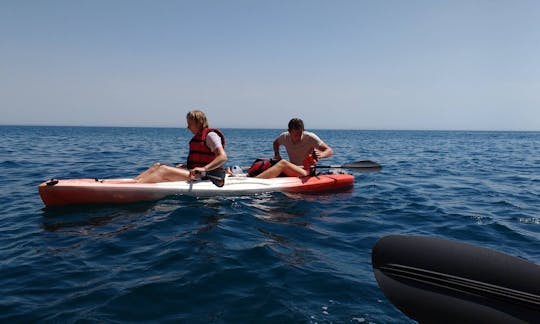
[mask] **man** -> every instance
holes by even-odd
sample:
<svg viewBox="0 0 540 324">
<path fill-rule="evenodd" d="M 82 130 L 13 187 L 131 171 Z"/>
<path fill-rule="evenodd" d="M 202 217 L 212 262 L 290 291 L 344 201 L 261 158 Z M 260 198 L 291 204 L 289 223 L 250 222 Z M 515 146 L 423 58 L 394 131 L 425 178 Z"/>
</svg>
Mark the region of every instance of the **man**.
<svg viewBox="0 0 540 324">
<path fill-rule="evenodd" d="M 304 124 L 302 120 L 298 118 L 294 118 L 289 121 L 287 132 L 283 132 L 273 143 L 274 153 L 274 159 L 278 162 L 255 177 L 262 178 L 273 178 L 278 176 L 283 173 L 287 176 L 305 176 L 309 174 L 311 166 L 321 158 L 327 158 L 333 155 L 333 150 L 315 134 L 304 130 Z M 280 146 L 285 146 L 290 161 L 282 159 L 280 153 Z"/>
</svg>

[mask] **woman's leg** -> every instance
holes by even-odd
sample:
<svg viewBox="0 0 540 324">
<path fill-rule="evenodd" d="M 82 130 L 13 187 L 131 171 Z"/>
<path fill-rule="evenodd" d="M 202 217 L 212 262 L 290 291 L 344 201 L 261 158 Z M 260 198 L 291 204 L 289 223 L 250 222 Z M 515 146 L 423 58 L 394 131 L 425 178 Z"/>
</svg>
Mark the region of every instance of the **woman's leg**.
<svg viewBox="0 0 540 324">
<path fill-rule="evenodd" d="M 154 168 L 155 165 L 136 178 L 139 183 L 152 183 L 172 181 L 184 181 L 190 179 L 190 172 L 186 169 L 173 167 L 165 165 L 159 165 Z"/>
<path fill-rule="evenodd" d="M 148 176 L 157 170 L 161 164 L 158 162 L 156 162 L 150 167 L 142 173 L 134 178 L 135 180 L 139 180 Z"/>
</svg>

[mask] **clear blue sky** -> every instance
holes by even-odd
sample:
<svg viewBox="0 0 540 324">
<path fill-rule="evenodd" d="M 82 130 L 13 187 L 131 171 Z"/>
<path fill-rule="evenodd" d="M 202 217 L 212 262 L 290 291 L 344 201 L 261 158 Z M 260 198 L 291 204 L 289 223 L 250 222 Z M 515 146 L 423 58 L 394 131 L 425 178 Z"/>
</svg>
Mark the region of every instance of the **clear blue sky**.
<svg viewBox="0 0 540 324">
<path fill-rule="evenodd" d="M 185 112 L 198 107 L 206 112 L 213 127 L 284 128 L 291 117 L 303 117 L 307 128 L 364 129 L 540 130 L 540 1 L 506 0 L 391 1 L 291 0 L 262 1 L 70 0 L 0 0 L 0 124 L 62 125 L 164 126 L 185 127 Z"/>
</svg>

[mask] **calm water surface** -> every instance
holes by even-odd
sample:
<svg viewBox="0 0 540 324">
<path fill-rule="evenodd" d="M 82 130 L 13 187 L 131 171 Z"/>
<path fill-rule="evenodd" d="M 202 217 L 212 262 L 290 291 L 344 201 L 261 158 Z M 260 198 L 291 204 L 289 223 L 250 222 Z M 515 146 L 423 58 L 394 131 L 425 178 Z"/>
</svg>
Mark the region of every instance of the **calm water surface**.
<svg viewBox="0 0 540 324">
<path fill-rule="evenodd" d="M 385 168 L 379 173 L 356 173 L 355 189 L 351 192 L 318 195 L 287 195 L 279 193 L 240 197 L 218 197 L 207 199 L 172 197 L 157 202 L 136 204 L 58 208 L 44 208 L 35 186 L 50 178 L 107 178 L 135 176 L 153 162 L 176 163 L 185 160 L 189 132 L 184 129 L 140 128 L 24 127 L 0 127 L 0 232 L 0 319 L 4 322 L 130 322 L 139 321 L 220 323 L 257 322 L 340 323 L 407 323 L 411 321 L 391 305 L 378 288 L 371 270 L 371 250 L 377 239 L 388 234 L 419 234 L 459 240 L 491 248 L 540 263 L 540 132 L 486 132 L 362 131 L 326 130 L 316 131 L 336 152 L 326 163 L 337 164 L 367 159 L 379 162 Z M 272 157 L 272 141 L 282 130 L 225 129 L 230 164 L 249 165 L 256 157 Z"/>
</svg>

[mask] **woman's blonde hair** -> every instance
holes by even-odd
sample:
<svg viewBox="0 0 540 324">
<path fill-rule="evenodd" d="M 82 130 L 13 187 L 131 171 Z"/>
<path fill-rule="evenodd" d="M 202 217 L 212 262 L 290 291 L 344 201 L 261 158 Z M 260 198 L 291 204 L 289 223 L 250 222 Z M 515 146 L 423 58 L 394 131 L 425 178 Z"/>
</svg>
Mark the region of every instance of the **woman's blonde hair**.
<svg viewBox="0 0 540 324">
<path fill-rule="evenodd" d="M 201 125 L 202 129 L 207 128 L 209 127 L 207 118 L 205 114 L 201 111 L 199 110 L 195 110 L 188 112 L 186 118 L 191 120 L 195 122 L 200 125 Z"/>
</svg>

